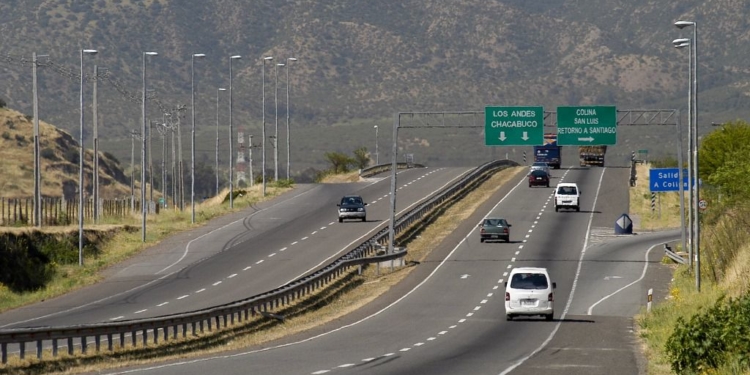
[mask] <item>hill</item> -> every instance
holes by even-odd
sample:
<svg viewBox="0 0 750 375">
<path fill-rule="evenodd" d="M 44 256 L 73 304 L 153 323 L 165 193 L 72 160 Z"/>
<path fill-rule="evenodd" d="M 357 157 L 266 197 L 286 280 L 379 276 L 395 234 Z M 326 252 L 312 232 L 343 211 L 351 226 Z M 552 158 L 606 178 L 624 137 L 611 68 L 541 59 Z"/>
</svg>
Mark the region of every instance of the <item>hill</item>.
<svg viewBox="0 0 750 375">
<path fill-rule="evenodd" d="M 228 87 L 229 55 L 240 54 L 244 58 L 234 62 L 234 124 L 259 139 L 262 113 L 272 134 L 276 121 L 276 75 L 279 83 L 279 124 L 286 126 L 286 73 L 289 68 L 291 129 L 305 136 L 295 146 L 311 149 L 312 154 L 293 153 L 293 170 L 324 166 L 324 151 L 346 151 L 366 145 L 372 152 L 372 125 L 351 130 L 341 130 L 368 123 L 390 124 L 396 111 L 481 111 L 485 105 L 541 105 L 553 110 L 558 105 L 615 104 L 620 108 L 678 108 L 686 112 L 687 51 L 673 49 L 671 40 L 692 35 L 691 29 L 679 31 L 671 24 L 678 19 L 692 19 L 701 26 L 699 72 L 701 134 L 711 130 L 710 123 L 749 117 L 747 48 L 736 48 L 750 38 L 747 3 L 730 0 L 673 0 L 656 3 L 644 0 L 595 0 L 536 2 L 518 0 L 466 1 L 409 0 L 397 2 L 336 0 L 321 2 L 311 0 L 238 2 L 227 0 L 193 1 L 159 0 L 112 0 L 56 2 L 11 0 L 0 3 L 0 74 L 5 84 L 0 93 L 10 105 L 28 113 L 31 105 L 30 53 L 48 54 L 40 71 L 40 116 L 70 132 L 76 127 L 77 86 L 79 48 L 97 48 L 99 55 L 85 58 L 85 73 L 90 78 L 94 63 L 107 68 L 107 78 L 101 78 L 100 112 L 109 125 L 100 134 L 108 151 L 121 158 L 129 154 L 127 133 L 140 126 L 141 52 L 153 50 L 160 54 L 148 60 L 148 86 L 153 89 L 148 117 L 161 120 L 165 111 L 190 102 L 191 53 L 204 53 L 208 56 L 195 62 L 197 147 L 199 158 L 214 159 L 217 87 Z M 416 147 L 418 156 L 440 162 L 473 164 L 474 136 L 453 138 L 464 146 L 452 150 L 438 149 L 436 134 L 419 136 L 433 146 Z M 228 121 L 226 93 L 221 95 L 218 120 L 224 130 Z M 262 108 L 262 56 L 276 57 L 265 69 L 266 107 Z M 273 62 L 286 62 L 287 56 L 300 60 L 278 69 Z M 341 143 L 340 132 L 352 133 L 353 143 Z M 650 147 L 637 138 L 629 140 L 638 149 Z M 220 136 L 220 149 L 227 150 L 228 136 Z M 659 132 L 640 132 L 637 136 L 659 137 Z M 221 154 L 221 165 L 227 164 L 226 152 Z M 388 154 L 389 147 L 382 147 L 381 158 Z M 184 125 L 191 123 L 189 110 Z"/>
<path fill-rule="evenodd" d="M 3 198 L 28 198 L 33 195 L 34 171 L 33 119 L 13 110 L 0 107 L 0 177 L 0 190 Z M 41 194 L 45 197 L 57 197 L 64 196 L 68 199 L 76 198 L 79 179 L 79 144 L 70 134 L 40 120 L 40 132 Z M 100 154 L 100 194 L 103 199 L 123 198 L 130 195 L 129 180 L 124 174 L 116 158 L 107 152 Z M 85 192 L 92 192 L 93 150 L 85 150 L 84 171 Z"/>
</svg>

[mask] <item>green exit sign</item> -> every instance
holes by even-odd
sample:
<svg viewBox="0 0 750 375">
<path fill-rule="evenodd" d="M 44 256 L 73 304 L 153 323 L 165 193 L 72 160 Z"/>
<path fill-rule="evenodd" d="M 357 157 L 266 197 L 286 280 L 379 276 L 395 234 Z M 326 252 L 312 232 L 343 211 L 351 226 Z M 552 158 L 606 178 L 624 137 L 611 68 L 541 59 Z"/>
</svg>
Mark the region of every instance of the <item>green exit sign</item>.
<svg viewBox="0 0 750 375">
<path fill-rule="evenodd" d="M 557 120 L 558 124 L 557 143 L 559 145 L 577 146 L 586 145 L 615 145 L 617 137 L 617 118 L 615 106 L 566 106 L 568 107 L 557 107 Z"/>
<path fill-rule="evenodd" d="M 531 107 L 488 107 L 485 108 L 485 144 L 488 146 L 507 146 L 542 145 L 544 141 L 544 114 L 543 107 L 539 106 Z"/>
</svg>

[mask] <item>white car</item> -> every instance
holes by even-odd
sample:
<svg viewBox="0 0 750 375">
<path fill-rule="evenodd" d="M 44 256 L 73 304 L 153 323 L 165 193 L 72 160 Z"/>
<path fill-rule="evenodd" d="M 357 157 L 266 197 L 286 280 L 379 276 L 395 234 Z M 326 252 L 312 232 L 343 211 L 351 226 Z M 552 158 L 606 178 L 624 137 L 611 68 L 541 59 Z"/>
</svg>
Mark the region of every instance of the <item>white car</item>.
<svg viewBox="0 0 750 375">
<path fill-rule="evenodd" d="M 530 169 L 529 173 L 530 173 L 535 170 L 541 170 L 545 172 L 549 175 L 550 171 L 549 169 L 549 165 L 545 162 L 535 162 L 531 165 Z"/>
<path fill-rule="evenodd" d="M 553 291 L 556 287 L 556 283 L 552 282 L 546 268 L 532 267 L 519 267 L 512 270 L 505 285 L 506 289 L 505 296 L 505 305 L 506 319 L 511 320 L 517 316 L 533 316 L 537 315 L 544 316 L 546 320 L 551 321 L 554 315 L 554 295 Z"/>
<path fill-rule="evenodd" d="M 581 192 L 576 183 L 559 183 L 555 189 L 554 200 L 555 211 L 557 212 L 561 209 L 573 209 L 576 211 L 580 211 L 580 204 Z"/>
</svg>

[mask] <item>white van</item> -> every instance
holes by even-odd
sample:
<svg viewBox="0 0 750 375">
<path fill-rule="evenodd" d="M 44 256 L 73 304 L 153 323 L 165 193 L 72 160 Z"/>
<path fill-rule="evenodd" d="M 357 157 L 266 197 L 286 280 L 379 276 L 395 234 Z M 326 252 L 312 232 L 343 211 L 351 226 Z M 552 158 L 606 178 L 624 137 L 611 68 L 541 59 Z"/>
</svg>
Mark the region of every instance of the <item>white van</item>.
<svg viewBox="0 0 750 375">
<path fill-rule="evenodd" d="M 546 268 L 530 267 L 519 267 L 512 270 L 508 277 L 508 281 L 504 283 L 506 288 L 505 299 L 505 303 L 506 319 L 511 321 L 514 317 L 523 315 L 527 316 L 536 315 L 544 316 L 549 321 L 553 320 L 554 310 L 554 298 L 553 291 L 556 287 L 556 283 L 550 281 L 550 277 Z"/>
<path fill-rule="evenodd" d="M 555 210 L 556 212 L 563 208 L 575 209 L 576 212 L 580 211 L 580 204 L 581 192 L 576 183 L 559 183 L 555 189 L 554 200 Z"/>
</svg>

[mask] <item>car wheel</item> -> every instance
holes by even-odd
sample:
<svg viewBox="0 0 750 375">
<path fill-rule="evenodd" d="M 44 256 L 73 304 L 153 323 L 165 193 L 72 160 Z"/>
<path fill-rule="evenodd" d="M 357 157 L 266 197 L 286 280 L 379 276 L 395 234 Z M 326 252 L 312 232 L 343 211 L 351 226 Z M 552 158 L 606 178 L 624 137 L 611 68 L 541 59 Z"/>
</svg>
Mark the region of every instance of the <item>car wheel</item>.
<svg viewBox="0 0 750 375">
<path fill-rule="evenodd" d="M 580 212 L 580 207 L 578 206 L 575 207 L 576 212 Z"/>
<path fill-rule="evenodd" d="M 532 186 L 532 185 L 530 182 L 528 186 L 529 186 L 530 189 Z"/>
<path fill-rule="evenodd" d="M 545 319 L 547 321 L 552 321 L 553 319 L 554 314 L 552 313 L 551 313 L 547 315 L 546 314 Z"/>
<path fill-rule="evenodd" d="M 339 218 L 338 221 L 340 223 L 342 223 L 343 222 L 343 218 Z"/>
<path fill-rule="evenodd" d="M 506 319 L 507 321 L 511 321 L 513 320 L 513 316 L 508 314 L 507 316 L 506 314 Z"/>
<path fill-rule="evenodd" d="M 365 216 L 364 218 L 363 216 L 362 221 L 362 222 L 366 222 L 367 221 Z"/>
<path fill-rule="evenodd" d="M 559 207 L 557 206 L 555 206 L 555 212 L 558 212 L 559 211 Z"/>
<path fill-rule="evenodd" d="M 546 186 L 548 189 L 550 185 L 549 184 L 548 182 L 546 185 Z"/>
<path fill-rule="evenodd" d="M 480 238 L 480 243 L 484 243 L 485 241 L 485 239 L 484 238 Z"/>
</svg>

